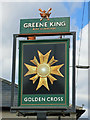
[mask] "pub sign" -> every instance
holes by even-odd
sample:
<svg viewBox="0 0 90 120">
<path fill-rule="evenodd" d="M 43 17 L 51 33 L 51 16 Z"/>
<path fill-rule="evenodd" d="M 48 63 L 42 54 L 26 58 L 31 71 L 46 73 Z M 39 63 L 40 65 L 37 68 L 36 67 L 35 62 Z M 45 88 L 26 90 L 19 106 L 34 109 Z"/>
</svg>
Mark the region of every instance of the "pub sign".
<svg viewBox="0 0 90 120">
<path fill-rule="evenodd" d="M 69 39 L 55 39 L 49 40 L 51 39 L 47 40 L 32 40 L 28 41 L 28 40 L 23 41 L 19 41 L 19 91 L 18 102 L 18 106 L 22 107 L 39 108 L 61 108 L 68 107 L 69 105 Z"/>
</svg>

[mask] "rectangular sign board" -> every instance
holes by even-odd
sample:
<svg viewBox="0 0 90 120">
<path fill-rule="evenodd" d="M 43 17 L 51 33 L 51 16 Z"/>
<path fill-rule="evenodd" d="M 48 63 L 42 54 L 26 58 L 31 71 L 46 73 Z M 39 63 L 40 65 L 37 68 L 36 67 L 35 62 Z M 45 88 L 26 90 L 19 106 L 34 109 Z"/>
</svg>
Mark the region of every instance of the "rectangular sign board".
<svg viewBox="0 0 90 120">
<path fill-rule="evenodd" d="M 58 18 L 50 18 L 49 22 L 47 19 L 43 19 L 41 22 L 40 19 L 21 19 L 20 22 L 20 34 L 27 34 L 34 33 L 32 34 L 39 33 L 51 33 L 66 32 L 70 32 L 70 17 L 62 17 Z"/>
<path fill-rule="evenodd" d="M 41 40 L 19 41 L 19 89 L 18 106 L 22 107 L 39 108 L 64 108 L 69 107 L 69 39 L 62 39 L 56 40 L 58 39 L 52 40 Z"/>
</svg>

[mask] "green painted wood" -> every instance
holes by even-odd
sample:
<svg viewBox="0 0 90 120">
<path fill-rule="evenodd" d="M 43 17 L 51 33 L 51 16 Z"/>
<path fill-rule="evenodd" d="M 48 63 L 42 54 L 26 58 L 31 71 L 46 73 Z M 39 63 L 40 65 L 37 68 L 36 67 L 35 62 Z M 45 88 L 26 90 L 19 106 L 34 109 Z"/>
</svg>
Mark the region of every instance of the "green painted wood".
<svg viewBox="0 0 90 120">
<path fill-rule="evenodd" d="M 43 19 L 41 22 L 40 19 L 21 19 L 20 22 L 20 34 L 24 34 L 35 33 L 50 33 L 65 32 L 70 32 L 70 17 L 62 17 L 58 18 L 50 18 L 49 22 L 47 19 Z"/>
</svg>

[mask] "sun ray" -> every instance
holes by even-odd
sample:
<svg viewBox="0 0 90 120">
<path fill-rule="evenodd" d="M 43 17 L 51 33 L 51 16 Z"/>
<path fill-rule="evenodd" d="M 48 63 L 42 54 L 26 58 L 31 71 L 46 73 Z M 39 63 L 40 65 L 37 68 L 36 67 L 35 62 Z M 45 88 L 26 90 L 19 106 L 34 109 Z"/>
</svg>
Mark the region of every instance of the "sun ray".
<svg viewBox="0 0 90 120">
<path fill-rule="evenodd" d="M 29 61 L 31 61 L 31 62 L 37 66 L 39 65 L 39 63 L 35 56 L 34 55 L 34 59 Z"/>
<path fill-rule="evenodd" d="M 48 81 L 47 83 L 47 77 L 44 78 L 40 77 L 38 85 L 36 89 L 37 91 L 41 86 L 45 86 L 49 91 Z"/>
<path fill-rule="evenodd" d="M 55 63 L 59 61 L 57 60 L 55 60 L 53 55 L 52 57 L 48 64 L 49 64 L 49 66 L 53 65 Z"/>
<path fill-rule="evenodd" d="M 24 64 L 28 70 L 28 72 L 23 76 L 26 76 L 32 74 L 36 74 L 37 70 L 36 72 L 36 67 L 34 66 L 29 65 L 25 63 Z"/>
<path fill-rule="evenodd" d="M 40 58 L 40 64 L 45 63 L 49 62 L 48 61 L 48 60 L 51 50 L 47 53 L 44 55 L 38 50 L 39 60 Z"/>
<path fill-rule="evenodd" d="M 52 66 L 51 69 L 51 74 L 55 74 L 60 76 L 63 77 L 64 77 L 60 71 L 58 70 L 65 64 L 60 64 L 62 65 Z"/>
<path fill-rule="evenodd" d="M 35 83 L 39 76 L 37 75 L 34 76 L 29 79 L 33 81 L 33 85 Z"/>
<path fill-rule="evenodd" d="M 51 83 L 52 85 L 53 83 L 53 81 L 58 80 L 56 78 L 51 75 L 48 76 L 48 77 Z"/>
</svg>

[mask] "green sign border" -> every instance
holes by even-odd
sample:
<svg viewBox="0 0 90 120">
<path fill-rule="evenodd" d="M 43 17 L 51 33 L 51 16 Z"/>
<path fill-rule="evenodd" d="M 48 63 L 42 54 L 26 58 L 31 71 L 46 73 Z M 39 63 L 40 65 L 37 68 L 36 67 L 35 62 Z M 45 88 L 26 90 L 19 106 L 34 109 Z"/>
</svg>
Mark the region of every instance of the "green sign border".
<svg viewBox="0 0 90 120">
<path fill-rule="evenodd" d="M 32 34 L 30 33 L 34 34 L 38 33 L 36 34 L 43 33 L 41 34 L 45 33 L 49 33 L 47 34 L 51 33 L 66 32 L 70 32 L 70 17 L 59 17 L 55 18 L 50 18 L 49 22 L 47 19 L 43 19 L 41 22 L 40 19 L 21 19 L 20 22 L 20 34 Z M 31 27 L 24 28 L 24 24 L 27 23 L 28 26 L 29 23 L 32 24 L 34 25 L 31 25 Z M 57 22 L 59 23 L 60 22 L 65 22 L 66 25 L 61 25 L 60 23 L 61 26 L 58 25 Z M 46 23 L 47 23 L 47 26 L 42 25 L 44 26 L 41 25 L 39 28 L 39 24 L 43 24 Z M 52 27 L 51 25 L 50 27 L 50 23 L 53 23 Z M 38 25 L 35 26 L 36 23 L 38 23 Z"/>
<path fill-rule="evenodd" d="M 59 40 L 55 39 L 51 39 L 53 40 L 47 39 L 49 40 L 31 40 L 27 41 L 29 40 L 25 41 L 27 40 L 23 41 L 19 41 L 19 84 L 18 82 L 19 86 L 18 91 L 19 89 L 18 96 L 18 106 L 23 107 L 31 107 L 31 108 L 33 107 L 44 108 L 42 107 L 47 108 L 54 108 L 52 107 L 60 108 L 64 108 L 69 107 L 69 43 L 70 39 L 57 39 Z M 22 89 L 23 77 L 23 70 L 22 66 L 24 65 L 22 65 L 23 61 L 22 63 L 23 59 L 22 60 L 23 52 L 23 44 L 47 44 L 51 43 L 49 44 L 55 43 L 53 44 L 58 43 L 63 43 L 61 42 L 65 43 L 65 56 L 66 54 L 65 61 L 66 65 L 65 72 L 65 96 L 64 94 L 65 98 L 64 103 L 60 104 L 62 103 L 53 104 L 51 101 L 51 103 L 43 104 L 44 103 L 40 104 L 36 103 L 38 104 L 23 104 L 22 100 L 24 95 L 22 94 L 23 88 Z M 61 94 L 50 94 L 50 96 L 59 96 L 59 98 Z M 45 94 L 38 94 L 39 97 L 39 95 L 41 96 L 45 96 Z M 30 94 L 29 96 L 32 95 L 30 96 L 35 96 Z M 47 97 L 49 94 L 46 94 Z M 26 96 L 28 96 L 27 94 Z"/>
</svg>

